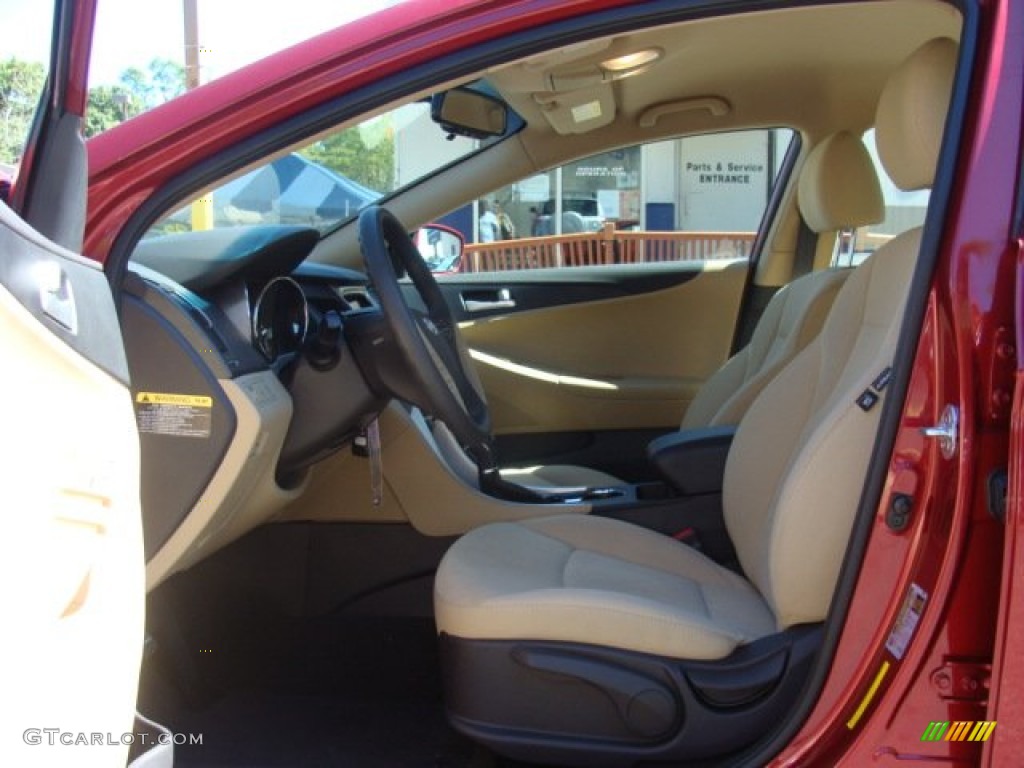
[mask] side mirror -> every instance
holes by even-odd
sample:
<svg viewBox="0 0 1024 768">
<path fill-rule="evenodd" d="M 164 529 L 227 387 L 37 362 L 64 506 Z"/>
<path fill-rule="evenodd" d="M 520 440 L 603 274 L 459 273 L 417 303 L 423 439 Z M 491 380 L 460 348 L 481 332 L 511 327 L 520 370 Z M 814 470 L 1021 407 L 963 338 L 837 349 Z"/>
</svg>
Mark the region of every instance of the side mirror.
<svg viewBox="0 0 1024 768">
<path fill-rule="evenodd" d="M 431 119 L 451 134 L 480 139 L 503 135 L 507 129 L 508 110 L 507 105 L 499 99 L 483 93 L 463 87 L 458 87 L 448 91 L 433 95 L 431 99 Z"/>
<path fill-rule="evenodd" d="M 458 271 L 464 248 L 464 238 L 457 230 L 438 224 L 430 224 L 418 229 L 413 239 L 420 254 L 431 271 L 435 273 L 446 273 Z"/>
</svg>

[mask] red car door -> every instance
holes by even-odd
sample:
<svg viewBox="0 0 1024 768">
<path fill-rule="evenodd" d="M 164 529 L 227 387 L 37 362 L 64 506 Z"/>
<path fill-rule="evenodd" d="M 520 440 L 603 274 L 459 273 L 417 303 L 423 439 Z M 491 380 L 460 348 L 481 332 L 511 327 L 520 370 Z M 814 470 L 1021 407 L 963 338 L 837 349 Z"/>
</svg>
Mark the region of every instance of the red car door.
<svg viewBox="0 0 1024 768">
<path fill-rule="evenodd" d="M 1010 443 L 1007 493 L 1004 512 L 1006 529 L 1004 548 L 1000 606 L 993 666 L 992 689 L 987 718 L 1000 724 L 999 737 L 986 747 L 985 764 L 998 768 L 1020 765 L 1020 755 L 1024 753 L 1024 701 L 1018 693 L 1024 678 L 1024 635 L 1020 631 L 1024 623 L 1024 493 L 1024 366 L 1018 356 L 1016 373 Z M 1020 196 L 1022 190 L 1018 189 L 1018 214 L 1015 226 L 1017 236 L 1016 245 L 1016 331 L 1018 339 L 1024 338 L 1024 234 L 1022 227 Z"/>
</svg>

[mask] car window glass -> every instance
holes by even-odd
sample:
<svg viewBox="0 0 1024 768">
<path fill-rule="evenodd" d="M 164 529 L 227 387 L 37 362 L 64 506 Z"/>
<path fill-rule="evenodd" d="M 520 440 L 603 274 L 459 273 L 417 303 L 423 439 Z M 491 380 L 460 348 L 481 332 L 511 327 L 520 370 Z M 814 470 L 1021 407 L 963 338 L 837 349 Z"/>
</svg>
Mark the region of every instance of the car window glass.
<svg viewBox="0 0 1024 768">
<path fill-rule="evenodd" d="M 876 250 L 894 237 L 912 228 L 923 226 L 929 200 L 929 190 L 904 191 L 899 189 L 887 174 L 879 158 L 875 142 L 874 129 L 870 129 L 862 137 L 871 157 L 880 181 L 885 208 L 885 219 L 880 223 L 860 227 L 854 232 L 842 233 L 837 246 L 835 261 L 838 266 L 852 266 L 860 263 Z"/>
<path fill-rule="evenodd" d="M 259 165 L 219 185 L 160 219 L 147 233 L 146 238 L 208 229 L 258 225 L 294 225 L 311 226 L 325 232 L 356 216 L 360 209 L 396 190 L 416 182 L 479 148 L 480 141 L 458 136 L 452 137 L 431 119 L 429 102 L 415 102 L 325 136 Z"/>
<path fill-rule="evenodd" d="M 39 100 L 43 89 L 49 62 L 53 20 L 53 3 L 36 0 L 5 0 L 0 6 L 0 29 L 7 31 L 4 42 L 5 54 L 0 59 L 0 199 L 5 199 L 17 172 Z"/>
<path fill-rule="evenodd" d="M 89 105 L 85 133 L 89 137 L 185 93 L 186 89 L 208 83 L 276 52 L 397 3 L 402 0 L 364 0 L 358 3 L 327 0 L 291 0 L 286 4 L 259 5 L 243 0 L 104 0 L 98 4 L 89 77 Z"/>
<path fill-rule="evenodd" d="M 727 132 L 681 138 L 624 148 L 579 160 L 506 186 L 448 216 L 443 222 L 462 231 L 468 245 L 459 270 L 467 272 L 661 261 L 748 259 L 787 149 L 795 134 L 787 128 Z"/>
</svg>

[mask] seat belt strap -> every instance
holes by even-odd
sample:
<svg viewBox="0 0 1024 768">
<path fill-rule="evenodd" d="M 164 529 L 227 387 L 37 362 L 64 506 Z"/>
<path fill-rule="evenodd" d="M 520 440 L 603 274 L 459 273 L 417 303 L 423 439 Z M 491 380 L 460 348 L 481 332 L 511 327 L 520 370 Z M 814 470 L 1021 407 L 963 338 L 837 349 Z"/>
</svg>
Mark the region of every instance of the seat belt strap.
<svg viewBox="0 0 1024 768">
<path fill-rule="evenodd" d="M 801 215 L 793 264 L 793 279 L 808 274 L 813 271 L 817 245 L 818 235 L 808 225 Z"/>
</svg>

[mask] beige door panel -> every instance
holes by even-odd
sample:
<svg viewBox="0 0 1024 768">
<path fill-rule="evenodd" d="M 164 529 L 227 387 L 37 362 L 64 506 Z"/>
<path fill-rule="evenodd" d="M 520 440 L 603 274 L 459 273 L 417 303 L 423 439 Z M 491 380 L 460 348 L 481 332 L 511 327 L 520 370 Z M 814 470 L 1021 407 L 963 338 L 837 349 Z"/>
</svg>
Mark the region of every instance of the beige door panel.
<svg viewBox="0 0 1024 768">
<path fill-rule="evenodd" d="M 4 438 L 0 443 L 0 462 L 4 479 L 1 489 L 5 524 L 0 555 L 11 623 L 5 654 L 6 734 L 0 746 L 0 763 L 7 765 L 46 765 L 71 759 L 77 765 L 124 765 L 129 748 L 117 740 L 132 728 L 144 628 L 143 548 L 139 499 L 139 447 L 129 390 L 55 337 L 4 288 L 0 286 L 0 346 L 5 352 L 5 375 L 0 378 L 0 405 L 3 409 Z M 63 733 L 112 733 L 102 744 L 82 747 L 48 746 L 49 735 L 29 731 L 56 727 Z"/>
<path fill-rule="evenodd" d="M 461 329 L 471 349 L 486 391 L 496 434 L 677 426 L 700 384 L 728 358 L 748 267 L 746 261 L 707 265 L 699 275 L 682 285 L 641 295 L 542 309 L 466 323 Z"/>
<path fill-rule="evenodd" d="M 599 379 L 559 374 L 515 363 L 473 349 L 471 353 L 487 395 L 492 420 L 498 432 L 506 434 L 517 432 L 622 429 L 678 424 L 700 385 L 700 381 L 675 378 L 608 377 Z"/>
</svg>

